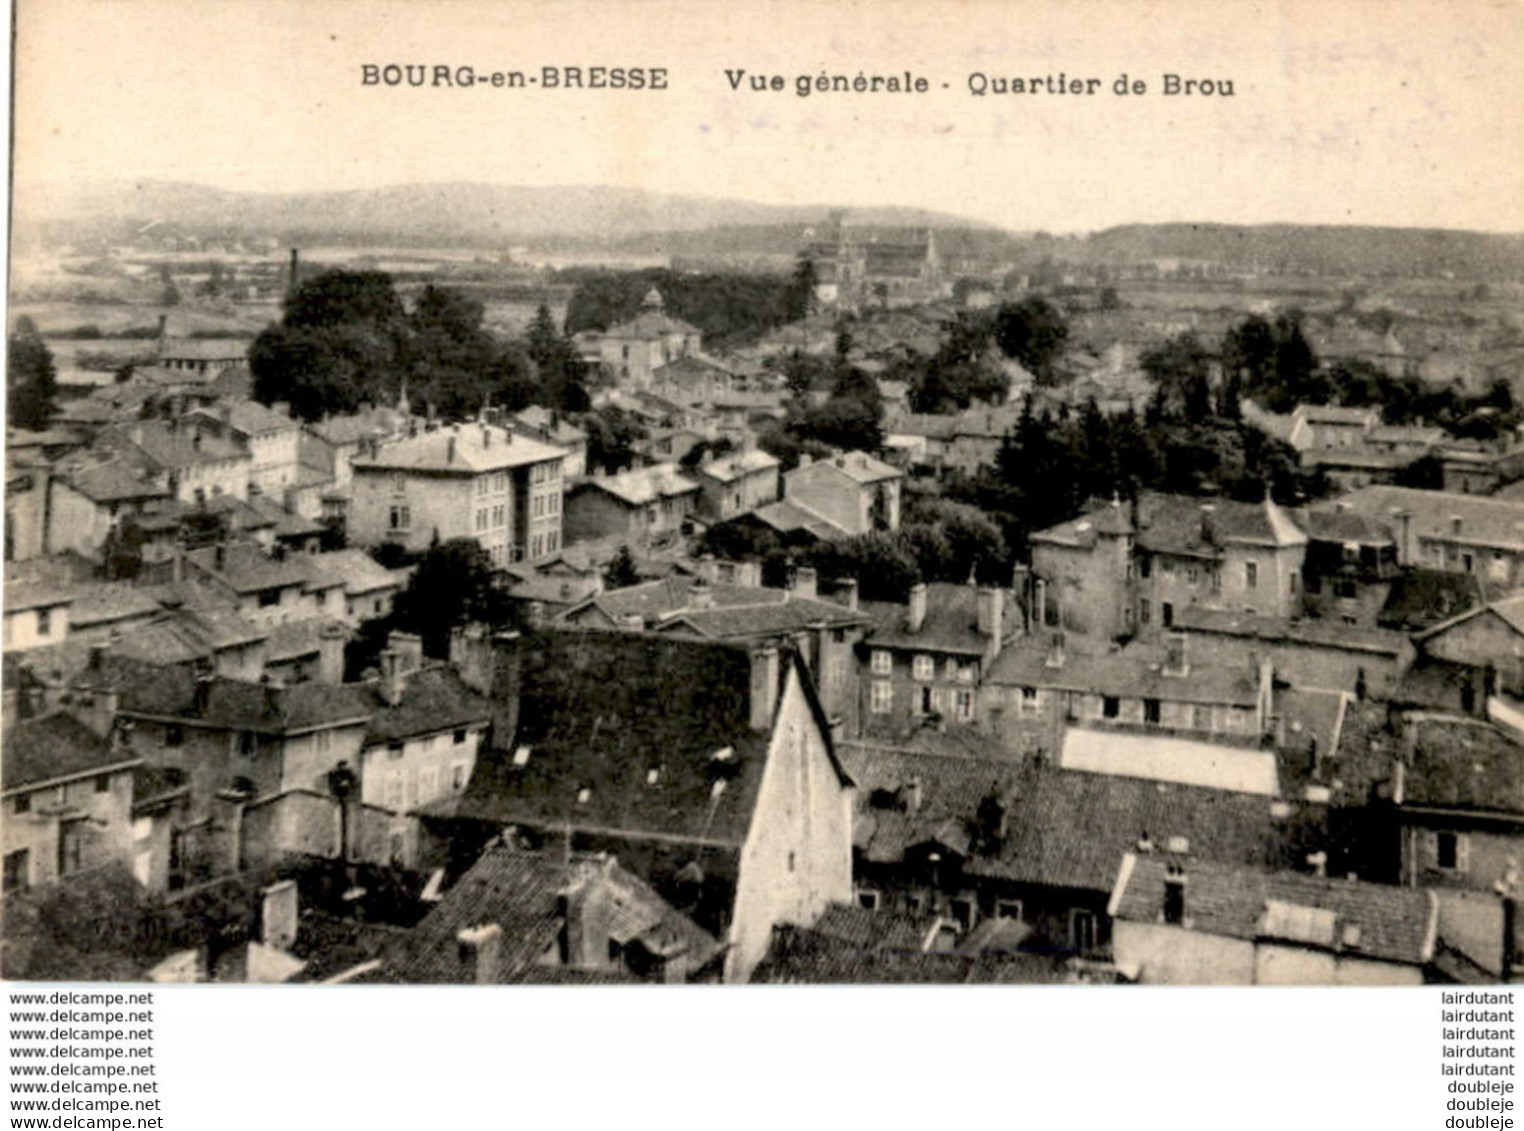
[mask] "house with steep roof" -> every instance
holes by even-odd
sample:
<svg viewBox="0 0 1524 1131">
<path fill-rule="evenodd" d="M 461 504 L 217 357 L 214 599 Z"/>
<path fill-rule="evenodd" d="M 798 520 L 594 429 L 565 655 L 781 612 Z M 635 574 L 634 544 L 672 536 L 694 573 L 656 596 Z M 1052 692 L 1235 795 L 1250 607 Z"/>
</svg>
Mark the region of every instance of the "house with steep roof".
<svg viewBox="0 0 1524 1131">
<path fill-rule="evenodd" d="M 342 583 L 345 605 L 345 618 L 352 625 L 389 615 L 395 598 L 405 585 L 405 572 L 386 569 L 361 549 L 343 549 L 319 554 L 309 559 L 308 566 L 316 574 L 324 574 Z"/>
<path fill-rule="evenodd" d="M 893 531 L 899 529 L 903 475 L 900 470 L 863 452 L 854 451 L 819 460 L 802 457 L 799 466 L 784 474 L 786 500 L 823 517 L 849 536 L 879 530 Z"/>
<path fill-rule="evenodd" d="M 1471 668 L 1484 677 L 1478 690 L 1486 697 L 1501 690 L 1524 699 L 1524 594 L 1493 601 L 1446 620 L 1417 635 L 1415 640 L 1425 657 Z"/>
<path fill-rule="evenodd" d="M 202 581 L 216 591 L 223 593 L 241 617 L 266 628 L 319 616 L 343 619 L 348 614 L 344 579 L 314 564 L 313 556 L 302 554 L 264 554 L 258 547 L 244 543 L 220 544 L 184 554 L 186 574 Z"/>
<path fill-rule="evenodd" d="M 664 298 L 657 289 L 651 288 L 642 301 L 640 312 L 634 319 L 608 328 L 597 340 L 601 363 L 615 378 L 620 387 L 648 391 L 651 387 L 655 371 L 681 357 L 700 352 L 702 344 L 702 334 L 698 328 L 666 313 Z"/>
<path fill-rule="evenodd" d="M 725 981 L 745 981 L 766 952 L 775 923 L 812 923 L 829 903 L 851 901 L 851 780 L 838 759 L 826 715 L 802 660 L 793 652 L 765 646 L 755 650 L 654 634 L 566 631 L 533 633 L 500 642 L 493 696 L 513 695 L 518 721 L 479 762 L 466 791 L 419 810 L 441 862 L 471 862 L 485 844 L 507 831 L 532 843 L 612 853 L 667 901 L 725 943 Z"/>
<path fill-rule="evenodd" d="M 42 536 L 42 551 L 48 553 L 70 550 L 92 555 L 99 553 L 106 540 L 125 521 L 145 512 L 152 505 L 171 498 L 170 490 L 140 461 L 136 463 L 107 455 L 105 459 L 70 459 L 55 467 L 47 479 L 46 523 Z"/>
<path fill-rule="evenodd" d="M 855 585 L 848 585 L 845 602 L 820 598 L 814 569 L 799 568 L 790 590 L 717 581 L 718 569 L 713 561 L 705 561 L 697 578 L 675 576 L 624 588 L 600 592 L 568 608 L 560 618 L 561 623 L 583 628 L 656 633 L 750 646 L 771 645 L 800 648 L 828 716 L 846 734 L 856 734 L 861 723 L 855 653 L 871 622 L 868 614 L 855 608 Z"/>
<path fill-rule="evenodd" d="M 349 510 L 348 535 L 351 543 L 364 547 L 393 544 L 417 553 L 437 540 L 476 539 L 496 566 L 553 556 L 561 547 L 564 450 L 495 425 L 467 424 L 439 428 L 371 449 L 352 460 L 353 496 Z"/>
<path fill-rule="evenodd" d="M 710 521 L 724 521 L 778 501 L 780 494 L 780 462 L 776 457 L 760 449 L 730 454 L 704 463 L 690 470 L 691 477 L 699 483 L 701 490 L 697 508 L 699 515 Z"/>
<path fill-rule="evenodd" d="M 945 583 L 918 583 L 911 588 L 908 603 L 865 602 L 863 608 L 872 621 L 869 637 L 858 647 L 862 733 L 880 736 L 901 736 L 927 722 L 947 721 L 970 725 L 980 721 L 979 688 L 1005 647 L 1019 634 L 1020 625 L 1011 593 L 1005 589 Z"/>
<path fill-rule="evenodd" d="M 699 483 L 679 470 L 676 464 L 667 463 L 626 471 L 613 476 L 589 478 L 571 485 L 565 496 L 565 530 L 568 544 L 608 538 L 623 539 L 633 546 L 645 546 L 677 536 L 696 513 L 702 488 Z"/>
<path fill-rule="evenodd" d="M 651 372 L 649 390 L 655 394 L 683 405 L 711 403 L 718 397 L 736 390 L 739 384 L 737 376 L 731 368 L 715 358 L 694 351 L 683 354 L 654 368 Z"/>
<path fill-rule="evenodd" d="M 283 499 L 285 490 L 295 481 L 300 462 L 299 455 L 300 424 L 281 406 L 270 408 L 250 399 L 220 403 L 187 415 L 186 422 L 203 425 L 241 444 L 250 454 L 249 480 L 250 490 L 277 500 Z"/>
<path fill-rule="evenodd" d="M 166 419 L 139 420 L 106 429 L 97 439 L 95 449 L 112 453 L 150 471 L 158 483 L 182 503 L 199 504 L 222 495 L 247 499 L 252 458 L 246 446 L 205 424 L 173 417 Z"/>
<path fill-rule="evenodd" d="M 18 651 L 57 643 L 69 635 L 69 608 L 73 602 L 73 595 L 52 585 L 37 583 L 19 583 L 7 582 L 4 587 L 3 616 L 3 647 L 6 652 Z"/>
<path fill-rule="evenodd" d="M 1425 983 L 1435 952 L 1439 908 L 1433 893 L 1340 878 L 1335 879 L 1195 860 L 1184 863 L 1142 853 L 1125 857 L 1108 909 L 1114 921 L 1113 954 L 1117 967 L 1136 983 L 1172 985 L 1417 985 Z"/>
<path fill-rule="evenodd" d="M 0 809 L 3 813 L 4 889 L 6 895 L 115 862 L 129 862 L 133 846 L 133 772 L 143 761 L 117 731 L 98 732 L 66 710 L 58 710 L 8 725 L 3 737 L 3 776 L 0 780 Z"/>
<path fill-rule="evenodd" d="M 722 949 L 715 937 L 670 905 L 652 887 L 607 854 L 538 853 L 495 842 L 467 871 L 419 924 L 398 941 L 383 958 L 382 980 L 416 984 L 460 983 L 481 985 L 562 983 L 575 981 L 680 983 L 695 979 L 713 966 Z"/>
</svg>

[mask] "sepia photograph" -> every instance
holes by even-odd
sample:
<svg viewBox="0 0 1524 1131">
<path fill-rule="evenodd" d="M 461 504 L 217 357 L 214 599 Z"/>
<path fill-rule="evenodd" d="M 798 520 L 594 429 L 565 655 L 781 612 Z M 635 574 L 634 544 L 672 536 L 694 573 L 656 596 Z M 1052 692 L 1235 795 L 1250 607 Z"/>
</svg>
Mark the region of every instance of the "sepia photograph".
<svg viewBox="0 0 1524 1131">
<path fill-rule="evenodd" d="M 16 0 L 6 327 L 0 976 L 13 983 L 552 986 L 1108 986 L 1430 986 L 1486 1007 L 1524 966 L 1524 317 L 1524 10 L 1514 3 L 1279 4 L 646 2 Z"/>
</svg>

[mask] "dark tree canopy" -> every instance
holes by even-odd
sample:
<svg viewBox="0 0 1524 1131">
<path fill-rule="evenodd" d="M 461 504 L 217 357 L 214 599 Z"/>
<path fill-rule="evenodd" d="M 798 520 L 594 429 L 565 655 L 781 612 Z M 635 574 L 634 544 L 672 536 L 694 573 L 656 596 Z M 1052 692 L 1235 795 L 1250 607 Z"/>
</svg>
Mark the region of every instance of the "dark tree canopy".
<svg viewBox="0 0 1524 1131">
<path fill-rule="evenodd" d="M 57 385 L 54 359 L 31 318 L 19 317 L 8 339 L 7 366 L 7 417 L 9 426 L 32 430 L 44 430 L 56 410 Z"/>
<path fill-rule="evenodd" d="M 506 620 L 506 603 L 500 590 L 494 584 L 492 567 L 485 549 L 472 538 L 452 539 L 430 548 L 419 561 L 407 585 L 396 597 L 392 626 L 422 637 L 425 654 L 441 658 L 448 657 L 451 630 L 458 625 L 476 621 L 496 626 Z"/>
<path fill-rule="evenodd" d="M 1005 355 L 1019 361 L 1040 385 L 1049 386 L 1060 382 L 1056 364 L 1068 339 L 1069 329 L 1062 312 L 1045 298 L 1033 295 L 1013 304 L 1008 303 L 1001 306 L 995 317 L 995 341 Z"/>
</svg>

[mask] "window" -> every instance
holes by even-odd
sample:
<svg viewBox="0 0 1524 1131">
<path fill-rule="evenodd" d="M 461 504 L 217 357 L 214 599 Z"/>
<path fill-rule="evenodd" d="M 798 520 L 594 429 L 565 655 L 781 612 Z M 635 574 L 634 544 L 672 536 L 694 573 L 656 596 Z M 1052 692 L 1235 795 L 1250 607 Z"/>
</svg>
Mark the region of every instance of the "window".
<svg viewBox="0 0 1524 1131">
<path fill-rule="evenodd" d="M 1502 553 L 1493 552 L 1489 568 L 1489 577 L 1495 581 L 1506 582 L 1508 578 L 1508 565 L 1506 557 Z"/>
<path fill-rule="evenodd" d="M 1434 835 L 1435 859 L 1438 870 L 1464 873 L 1469 870 L 1469 837 L 1464 834 L 1458 834 L 1450 832 L 1440 832 Z"/>
<path fill-rule="evenodd" d="M 403 505 L 390 507 L 389 518 L 389 529 L 396 531 L 406 530 L 410 528 L 410 507 Z"/>
<path fill-rule="evenodd" d="M 1151 622 L 1151 604 L 1148 599 L 1144 598 L 1139 601 L 1139 619 L 1140 623 L 1146 625 Z"/>
<path fill-rule="evenodd" d="M 467 778 L 467 765 L 464 763 L 454 763 L 451 768 L 451 787 L 453 791 L 458 792 L 462 790 L 465 786 Z"/>
<path fill-rule="evenodd" d="M 244 757 L 252 757 L 256 753 L 258 744 L 257 735 L 251 731 L 238 731 L 237 736 L 238 753 Z"/>
<path fill-rule="evenodd" d="M 1245 588 L 1252 590 L 1257 588 L 1258 574 L 1257 562 L 1246 562 L 1244 567 L 1245 573 Z"/>
<path fill-rule="evenodd" d="M 52 629 L 52 608 L 42 608 L 37 610 L 36 617 L 37 633 L 40 635 L 48 635 Z"/>
<path fill-rule="evenodd" d="M 403 742 L 393 742 L 388 744 L 387 749 L 387 756 L 389 760 L 399 760 L 403 758 L 405 748 Z"/>
<path fill-rule="evenodd" d="M 547 553 L 551 553 L 556 552 L 559 548 L 561 535 L 559 531 L 551 531 L 546 534 L 546 549 Z"/>
<path fill-rule="evenodd" d="M 888 675 L 892 673 L 892 654 L 885 650 L 875 650 L 871 657 L 871 672 L 876 675 Z"/>
<path fill-rule="evenodd" d="M 1020 900 L 998 900 L 994 907 L 994 917 L 998 919 L 1021 920 L 1023 915 L 1023 906 Z"/>
<path fill-rule="evenodd" d="M 184 744 L 184 731 L 182 726 L 178 724 L 167 724 L 163 733 L 163 744 L 167 747 L 178 747 Z"/>
<path fill-rule="evenodd" d="M 28 814 L 31 810 L 31 795 L 26 793 L 16 794 L 14 800 L 13 809 L 16 814 Z"/>
<path fill-rule="evenodd" d="M 460 745 L 465 743 L 467 739 L 467 730 L 463 728 L 457 729 L 453 732 L 452 740 L 455 745 Z"/>
<path fill-rule="evenodd" d="M 929 655 L 916 655 L 913 660 L 913 678 L 919 681 L 928 681 L 933 679 L 935 674 L 935 660 Z"/>
<path fill-rule="evenodd" d="M 316 749 L 319 753 L 326 753 L 331 750 L 332 742 L 332 732 L 328 730 L 320 730 L 314 733 L 314 741 Z"/>
<path fill-rule="evenodd" d="M 1023 717 L 1037 717 L 1040 713 L 1042 704 L 1041 695 L 1038 689 L 1033 687 L 1022 687 L 1021 691 L 1020 712 Z"/>
<path fill-rule="evenodd" d="M 881 901 L 880 893 L 870 889 L 859 889 L 857 893 L 857 901 L 859 906 L 870 911 L 875 911 L 879 909 Z"/>
<path fill-rule="evenodd" d="M 257 598 L 258 607 L 263 608 L 268 608 L 280 605 L 280 595 L 281 591 L 278 589 L 267 589 L 259 592 Z"/>
<path fill-rule="evenodd" d="M 531 539 L 531 556 L 537 558 L 543 556 L 544 552 L 544 536 L 541 534 L 534 534 Z"/>
<path fill-rule="evenodd" d="M 964 722 L 972 721 L 974 714 L 974 697 L 971 691 L 960 690 L 955 693 L 954 700 L 954 712 L 957 719 Z"/>
<path fill-rule="evenodd" d="M 1118 697 L 1114 696 L 1103 696 L 1102 703 L 1102 713 L 1104 718 L 1111 719 L 1115 719 L 1119 717 L 1120 709 L 1120 701 Z"/>
<path fill-rule="evenodd" d="M 1070 929 L 1072 948 L 1080 952 L 1088 952 L 1096 947 L 1096 917 L 1092 911 L 1076 909 L 1071 912 Z"/>
<path fill-rule="evenodd" d="M 1169 602 L 1162 602 L 1160 608 L 1160 615 L 1161 623 L 1165 628 L 1173 626 L 1173 605 Z"/>
<path fill-rule="evenodd" d="M 1159 724 L 1161 720 L 1161 715 L 1160 700 L 1151 698 L 1144 700 L 1144 722 L 1150 724 Z"/>
<path fill-rule="evenodd" d="M 4 861 L 3 890 L 7 892 L 22 890 L 29 886 L 29 849 L 24 848 L 5 854 Z"/>
<path fill-rule="evenodd" d="M 966 932 L 972 928 L 974 917 L 974 910 L 972 901 L 968 899 L 956 898 L 949 901 L 948 912 L 962 931 Z"/>
<path fill-rule="evenodd" d="M 405 492 L 405 477 L 401 474 L 396 474 L 392 476 L 391 485 L 393 493 L 397 494 L 401 494 Z"/>
<path fill-rule="evenodd" d="M 1146 579 L 1150 578 L 1152 574 L 1152 558 L 1146 554 L 1139 557 L 1139 574 L 1141 578 Z"/>
<path fill-rule="evenodd" d="M 892 710 L 893 694 L 892 685 L 886 680 L 872 683 L 870 706 L 872 712 L 876 714 L 886 714 Z"/>
<path fill-rule="evenodd" d="M 478 508 L 475 513 L 475 523 L 474 528 L 476 532 L 481 532 L 487 529 L 489 512 L 488 508 Z"/>
<path fill-rule="evenodd" d="M 488 494 L 490 487 L 489 477 L 482 476 L 476 480 L 476 493 L 479 498 Z"/>
<path fill-rule="evenodd" d="M 110 775 L 105 774 L 95 776 L 94 783 L 94 792 L 98 793 L 106 793 L 110 791 Z"/>
</svg>

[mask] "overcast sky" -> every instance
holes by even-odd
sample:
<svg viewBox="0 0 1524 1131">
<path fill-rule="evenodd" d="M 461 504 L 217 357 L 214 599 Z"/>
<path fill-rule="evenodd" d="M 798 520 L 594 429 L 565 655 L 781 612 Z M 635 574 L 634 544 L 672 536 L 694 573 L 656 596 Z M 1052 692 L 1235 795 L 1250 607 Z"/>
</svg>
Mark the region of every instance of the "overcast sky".
<svg viewBox="0 0 1524 1131">
<path fill-rule="evenodd" d="M 1177 221 L 1362 223 L 1524 231 L 1524 6 L 1520 0 L 1314 3 L 1130 2 L 749 3 L 439 1 L 395 3 L 349 0 L 19 0 L 15 163 L 19 190 L 42 181 L 151 177 L 258 191 L 345 189 L 421 181 L 467 180 L 529 185 L 608 184 L 780 203 L 922 206 L 1025 230 L 1082 231 L 1119 223 Z M 362 87 L 362 66 L 396 62 L 539 71 L 545 64 L 667 67 L 671 89 L 660 93 Z M 795 75 L 925 75 L 927 95 L 795 94 Z M 1103 79 L 1098 95 L 970 95 L 971 72 L 1002 78 L 1056 75 Z M 1234 82 L 1234 97 L 1162 96 L 1163 74 Z M 731 92 L 725 69 L 788 76 L 784 93 Z M 1110 93 L 1122 72 L 1149 85 L 1144 97 Z"/>
</svg>

